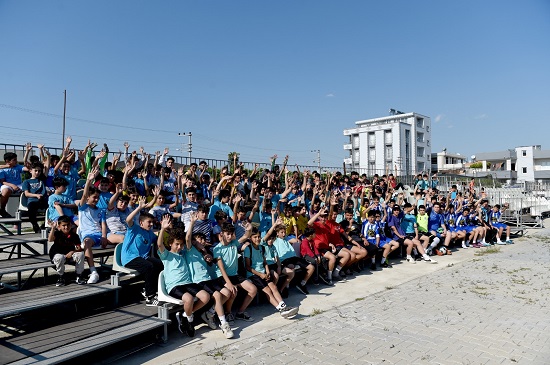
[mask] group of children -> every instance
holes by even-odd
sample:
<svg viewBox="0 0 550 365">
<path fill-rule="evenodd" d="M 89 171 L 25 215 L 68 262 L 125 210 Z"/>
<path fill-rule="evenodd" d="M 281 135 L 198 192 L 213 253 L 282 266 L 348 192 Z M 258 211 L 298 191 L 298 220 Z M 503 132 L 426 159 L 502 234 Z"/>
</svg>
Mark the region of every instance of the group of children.
<svg viewBox="0 0 550 365">
<path fill-rule="evenodd" d="M 145 283 L 143 293 L 146 306 L 158 306 L 157 290 L 158 276 L 163 272 L 164 285 L 169 295 L 183 302 L 183 310 L 176 315 L 180 331 L 193 337 L 196 311 L 212 329 L 220 327 L 227 338 L 233 338 L 231 324 L 235 319 L 253 321 L 246 309 L 260 291 L 283 318 L 292 319 L 300 310 L 285 303 L 291 283 L 304 295 L 309 294 L 308 284 L 334 285 L 334 281 L 344 281 L 368 267 L 372 270 L 393 268 L 388 255 L 402 246 L 408 263 L 419 262 L 437 263 L 433 255 L 451 255 L 451 244 L 455 241 L 463 248 L 512 243 L 509 228 L 501 224 L 501 206 L 489 207 L 487 199 L 476 196 L 475 191 L 458 192 L 456 186 L 444 194 L 421 178 L 410 196 L 391 174 L 370 179 L 353 171 L 349 176 L 336 173 L 323 176 L 317 172 L 287 170 L 288 155 L 281 168 L 273 156 L 271 169 L 247 171 L 236 163 L 221 170 L 209 170 L 205 161 L 176 169 L 167 149 L 155 153 L 152 163 L 145 151 L 129 153 L 127 143 L 122 169 L 117 170 L 121 155 L 107 162 L 108 146 L 94 156 L 95 144 L 89 143 L 80 153 L 70 149 L 70 137 L 61 157 L 50 155 L 43 146 L 38 146 L 42 158 L 28 158 L 32 147 L 28 145 L 23 167 L 17 163 L 17 156 L 7 153 L 0 174 L 2 201 L 1 214 L 6 217 L 4 197 L 20 189 L 25 194 L 33 228 L 39 230 L 35 212 L 42 207 L 47 209 L 46 217 L 52 228 L 48 237 L 53 243 L 50 255 L 59 275 L 58 285 L 65 285 L 64 266 L 66 262 L 75 263 L 76 284 L 97 283 L 99 276 L 94 266 L 93 248 L 122 244 L 121 265 L 139 272 Z M 91 270 L 87 281 L 82 277 L 85 261 Z M 27 170 L 32 175 L 22 183 L 21 174 Z M 506 241 L 500 240 L 505 230 Z"/>
</svg>

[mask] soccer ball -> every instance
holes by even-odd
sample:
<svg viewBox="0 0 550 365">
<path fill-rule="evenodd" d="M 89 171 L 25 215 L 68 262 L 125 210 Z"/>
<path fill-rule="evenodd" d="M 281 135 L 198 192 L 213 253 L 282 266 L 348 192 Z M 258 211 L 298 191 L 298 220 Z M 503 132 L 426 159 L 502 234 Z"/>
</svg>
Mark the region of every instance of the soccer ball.
<svg viewBox="0 0 550 365">
<path fill-rule="evenodd" d="M 444 256 L 447 252 L 447 248 L 444 246 L 443 246 L 439 248 L 439 250 Z"/>
</svg>

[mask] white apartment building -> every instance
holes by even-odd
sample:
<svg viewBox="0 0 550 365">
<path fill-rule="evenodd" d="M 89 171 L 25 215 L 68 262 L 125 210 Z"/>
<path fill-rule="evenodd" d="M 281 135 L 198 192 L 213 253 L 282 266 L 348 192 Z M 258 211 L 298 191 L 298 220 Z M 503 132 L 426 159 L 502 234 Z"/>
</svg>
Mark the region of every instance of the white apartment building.
<svg viewBox="0 0 550 365">
<path fill-rule="evenodd" d="M 542 150 L 540 145 L 522 146 L 510 149 L 504 151 L 481 153 L 475 154 L 475 160 L 482 163 L 481 171 L 486 171 L 498 179 L 504 179 L 509 183 L 520 182 L 537 182 L 541 183 L 550 181 L 550 150 Z"/>
<path fill-rule="evenodd" d="M 442 172 L 451 171 L 455 173 L 463 171 L 460 170 L 464 170 L 467 158 L 459 153 L 451 153 L 444 150 L 443 151 L 431 154 L 431 167 L 432 173 L 437 172 Z"/>
<path fill-rule="evenodd" d="M 344 163 L 354 170 L 365 172 L 369 175 L 382 174 L 389 172 L 395 173 L 395 168 L 400 176 L 415 174 L 430 170 L 431 166 L 431 118 L 417 113 L 402 113 L 391 110 L 393 115 L 385 117 L 363 120 L 355 122 L 357 127 L 343 130 L 344 136 L 349 136 L 349 143 L 344 144 L 344 149 L 349 151 L 350 156 L 344 159 Z"/>
</svg>

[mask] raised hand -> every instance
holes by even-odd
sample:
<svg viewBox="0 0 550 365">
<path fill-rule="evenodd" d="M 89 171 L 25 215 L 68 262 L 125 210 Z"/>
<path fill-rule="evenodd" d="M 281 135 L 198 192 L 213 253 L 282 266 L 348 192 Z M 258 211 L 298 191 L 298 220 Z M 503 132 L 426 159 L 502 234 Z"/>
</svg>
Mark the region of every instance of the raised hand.
<svg viewBox="0 0 550 365">
<path fill-rule="evenodd" d="M 124 144 L 123 144 L 125 148 L 125 150 L 128 150 L 130 146 L 128 142 L 124 142 Z"/>
<path fill-rule="evenodd" d="M 162 219 L 161 224 L 161 229 L 167 230 L 166 229 L 170 228 L 171 220 L 171 215 L 167 214 L 165 214 Z"/>
<path fill-rule="evenodd" d="M 169 148 L 167 147 L 165 147 L 163 153 L 165 155 L 167 155 L 169 152 Z"/>
</svg>

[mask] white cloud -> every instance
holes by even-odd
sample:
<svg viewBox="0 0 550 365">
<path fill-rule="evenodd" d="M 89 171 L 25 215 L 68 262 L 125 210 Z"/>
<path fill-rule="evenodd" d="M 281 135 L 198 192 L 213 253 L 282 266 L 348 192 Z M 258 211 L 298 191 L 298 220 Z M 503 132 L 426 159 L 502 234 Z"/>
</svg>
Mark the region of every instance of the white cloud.
<svg viewBox="0 0 550 365">
<path fill-rule="evenodd" d="M 481 119 L 487 119 L 489 116 L 485 113 L 481 113 L 483 114 L 480 114 L 474 117 L 474 119 L 480 120 Z"/>
<path fill-rule="evenodd" d="M 443 119 L 444 115 L 442 114 L 438 114 L 435 118 L 435 122 L 438 123 Z"/>
<path fill-rule="evenodd" d="M 332 93 L 328 93 L 330 94 L 325 95 L 325 97 L 329 98 L 334 97 L 336 96 Z"/>
<path fill-rule="evenodd" d="M 449 129 L 453 128 L 453 125 L 451 124 L 447 124 L 447 126 Z"/>
</svg>

